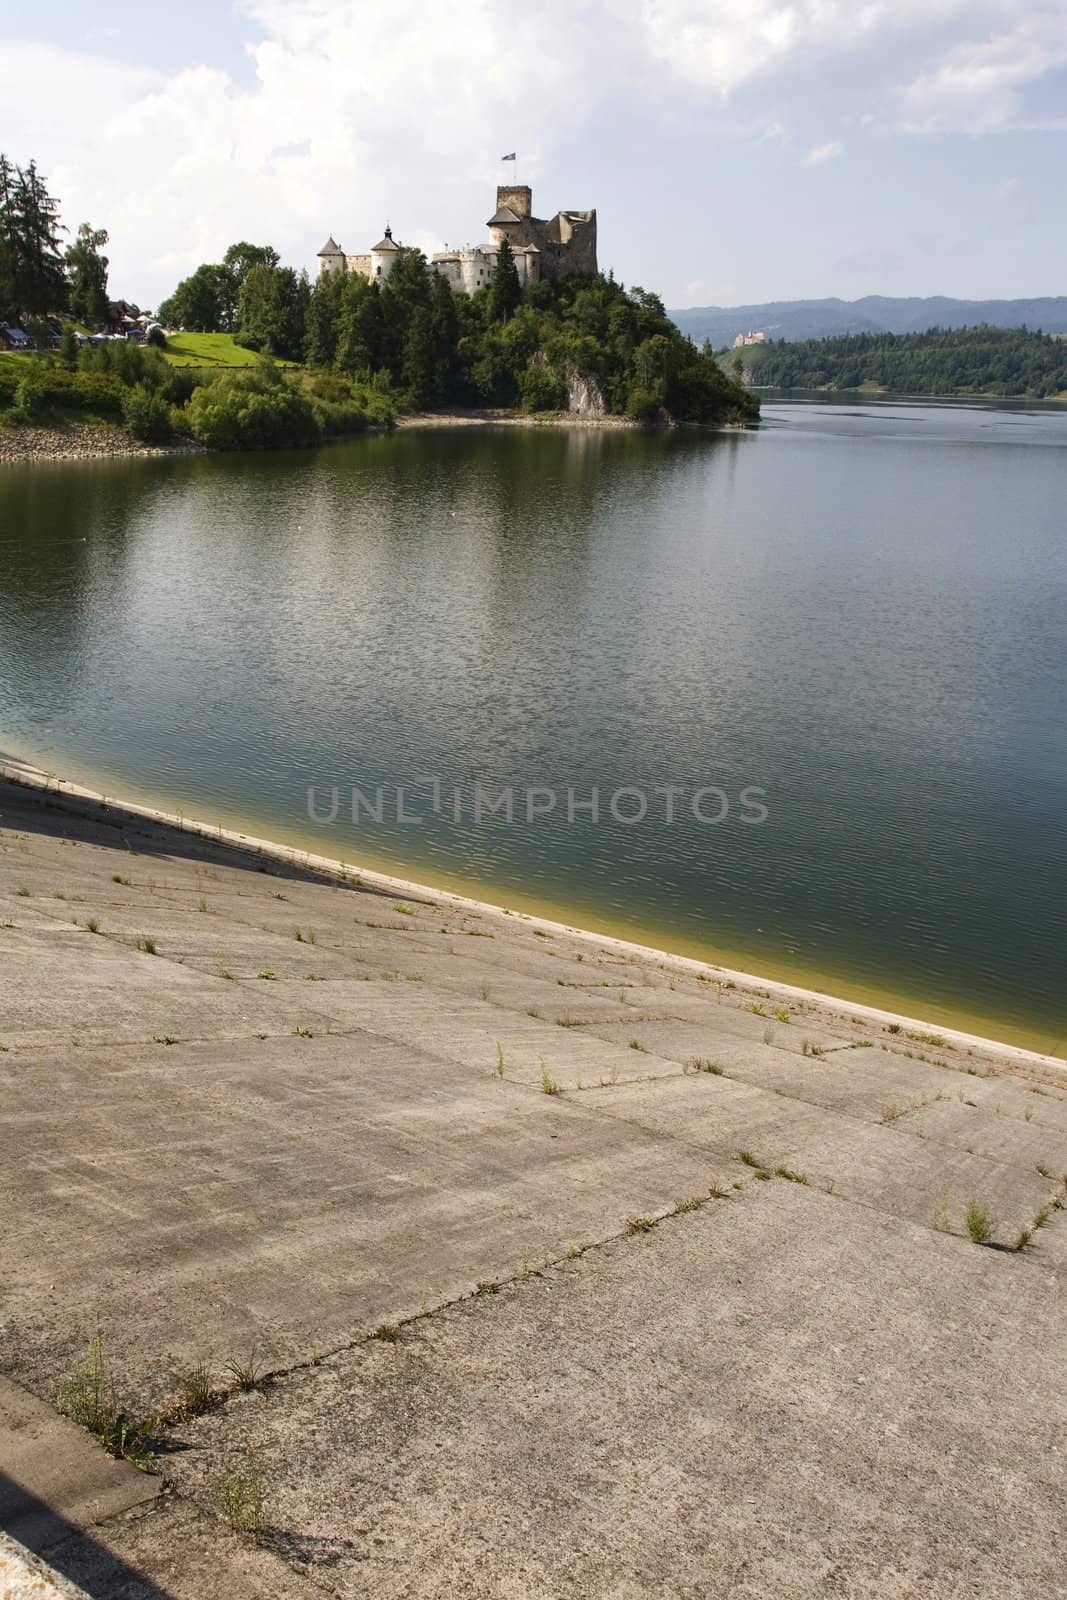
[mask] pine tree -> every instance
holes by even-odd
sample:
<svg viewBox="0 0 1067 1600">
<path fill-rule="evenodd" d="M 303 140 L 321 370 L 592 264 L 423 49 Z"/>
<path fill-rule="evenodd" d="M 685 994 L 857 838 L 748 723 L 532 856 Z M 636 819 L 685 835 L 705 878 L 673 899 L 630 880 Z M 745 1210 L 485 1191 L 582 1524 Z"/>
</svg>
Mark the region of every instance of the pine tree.
<svg viewBox="0 0 1067 1600">
<path fill-rule="evenodd" d="M 8 322 L 17 320 L 19 313 L 17 289 L 18 265 L 18 233 L 15 200 L 17 170 L 5 155 L 0 151 L 0 321 Z"/>
<path fill-rule="evenodd" d="M 346 277 L 342 272 L 329 271 L 320 275 L 310 293 L 307 321 L 306 358 L 310 366 L 327 368 L 333 365 L 336 357 L 340 330 L 340 314 L 342 293 Z"/>
<path fill-rule="evenodd" d="M 446 278 L 437 273 L 433 287 L 430 313 L 434 363 L 432 389 L 433 403 L 443 404 L 455 399 L 458 395 L 460 383 L 460 369 L 458 352 L 459 322 L 454 294 Z"/>
<path fill-rule="evenodd" d="M 385 332 L 381 301 L 382 297 L 377 282 L 371 282 L 356 273 L 344 277 L 338 320 L 338 339 L 335 363 L 339 370 L 353 376 L 364 375 L 368 378 L 387 364 L 385 358 Z"/>
<path fill-rule="evenodd" d="M 521 285 L 510 244 L 506 237 L 501 240 L 495 259 L 489 295 L 489 316 L 491 321 L 506 321 L 516 308 L 521 298 Z"/>
<path fill-rule="evenodd" d="M 28 316 L 46 316 L 66 309 L 67 289 L 60 249 L 59 203 L 49 194 L 33 160 L 26 169 L 17 169 L 14 202 L 16 249 L 15 291 L 20 311 Z"/>
</svg>

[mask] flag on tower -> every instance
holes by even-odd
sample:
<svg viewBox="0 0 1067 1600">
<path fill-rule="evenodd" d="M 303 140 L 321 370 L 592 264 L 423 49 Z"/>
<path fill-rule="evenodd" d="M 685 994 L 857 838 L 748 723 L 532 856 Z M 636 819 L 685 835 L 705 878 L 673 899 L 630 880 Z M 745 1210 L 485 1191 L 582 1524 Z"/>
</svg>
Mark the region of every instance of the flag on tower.
<svg viewBox="0 0 1067 1600">
<path fill-rule="evenodd" d="M 516 153 L 512 151 L 512 153 L 504 155 L 500 158 L 503 161 L 516 161 Z"/>
</svg>

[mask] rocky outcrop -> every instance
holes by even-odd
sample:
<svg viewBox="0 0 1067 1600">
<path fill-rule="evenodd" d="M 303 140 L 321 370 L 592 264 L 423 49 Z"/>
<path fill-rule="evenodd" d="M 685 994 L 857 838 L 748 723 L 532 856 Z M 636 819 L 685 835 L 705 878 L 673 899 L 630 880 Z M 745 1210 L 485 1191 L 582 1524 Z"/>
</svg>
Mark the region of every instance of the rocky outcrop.
<svg viewBox="0 0 1067 1600">
<path fill-rule="evenodd" d="M 568 376 L 568 411 L 582 418 L 602 418 L 608 413 L 602 390 L 596 378 L 573 371 Z"/>
</svg>

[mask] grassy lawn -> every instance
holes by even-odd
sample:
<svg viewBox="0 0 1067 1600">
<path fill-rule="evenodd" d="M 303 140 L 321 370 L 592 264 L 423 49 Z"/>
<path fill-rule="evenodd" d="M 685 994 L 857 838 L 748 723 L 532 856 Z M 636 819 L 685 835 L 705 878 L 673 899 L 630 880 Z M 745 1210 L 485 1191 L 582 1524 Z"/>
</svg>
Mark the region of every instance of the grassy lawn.
<svg viewBox="0 0 1067 1600">
<path fill-rule="evenodd" d="M 211 366 L 230 367 L 254 366 L 258 358 L 256 353 L 236 344 L 232 335 L 225 333 L 196 333 L 188 332 L 175 334 L 168 337 L 167 359 L 177 365 Z M 292 363 L 279 362 L 280 366 Z"/>
<path fill-rule="evenodd" d="M 32 370 L 34 362 L 42 358 L 44 352 L 29 351 L 24 353 L 9 351 L 0 351 L 0 370 L 10 370 L 23 375 Z"/>
</svg>

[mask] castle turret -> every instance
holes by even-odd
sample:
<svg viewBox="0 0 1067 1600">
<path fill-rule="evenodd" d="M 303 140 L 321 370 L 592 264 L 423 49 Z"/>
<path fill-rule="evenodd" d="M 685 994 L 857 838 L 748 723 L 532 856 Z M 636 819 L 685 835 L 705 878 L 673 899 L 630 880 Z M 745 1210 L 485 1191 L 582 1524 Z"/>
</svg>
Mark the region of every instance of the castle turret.
<svg viewBox="0 0 1067 1600">
<path fill-rule="evenodd" d="M 532 217 L 532 191 L 529 185 L 502 185 L 497 187 L 497 208 L 505 207 L 516 214 L 517 218 L 524 219 Z"/>
<path fill-rule="evenodd" d="M 344 272 L 346 263 L 344 253 L 331 235 L 317 255 L 320 261 L 320 276 L 330 272 Z"/>
<path fill-rule="evenodd" d="M 390 274 L 396 262 L 400 248 L 393 239 L 391 228 L 387 224 L 382 240 L 370 251 L 371 278 L 384 281 Z"/>
</svg>

